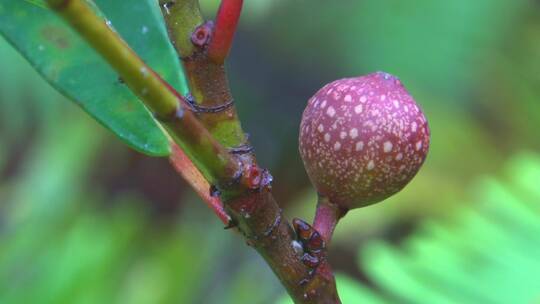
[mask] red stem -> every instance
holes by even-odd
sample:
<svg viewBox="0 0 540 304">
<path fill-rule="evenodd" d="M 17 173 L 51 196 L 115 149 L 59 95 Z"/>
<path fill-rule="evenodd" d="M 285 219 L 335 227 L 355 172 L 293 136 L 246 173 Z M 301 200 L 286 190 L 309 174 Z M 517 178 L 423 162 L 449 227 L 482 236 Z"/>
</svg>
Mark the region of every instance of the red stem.
<svg viewBox="0 0 540 304">
<path fill-rule="evenodd" d="M 230 50 L 235 32 L 237 27 L 241 12 L 243 3 L 243 0 L 222 0 L 216 17 L 216 22 L 211 40 L 208 49 L 208 55 L 216 64 L 222 64 L 227 56 Z"/>
<path fill-rule="evenodd" d="M 314 221 L 313 226 L 321 235 L 327 246 L 330 242 L 335 228 L 339 219 L 345 215 L 346 211 L 341 209 L 336 205 L 332 203 L 327 199 L 323 197 L 319 197 L 316 214 Z"/>
<path fill-rule="evenodd" d="M 172 147 L 172 152 L 169 158 L 171 163 L 180 175 L 184 178 L 203 200 L 214 212 L 224 224 L 228 224 L 230 219 L 230 218 L 224 210 L 222 202 L 218 196 L 212 196 L 210 193 L 210 185 L 204 177 L 181 148 L 174 143 L 171 143 Z"/>
</svg>

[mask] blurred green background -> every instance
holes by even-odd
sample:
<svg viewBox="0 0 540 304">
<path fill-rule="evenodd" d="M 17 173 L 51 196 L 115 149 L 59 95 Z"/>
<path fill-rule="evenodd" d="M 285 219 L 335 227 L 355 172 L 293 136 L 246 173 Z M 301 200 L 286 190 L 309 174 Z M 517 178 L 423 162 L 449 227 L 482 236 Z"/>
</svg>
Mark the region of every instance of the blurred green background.
<svg viewBox="0 0 540 304">
<path fill-rule="evenodd" d="M 297 134 L 302 111 L 309 97 L 328 81 L 382 70 L 399 76 L 428 116 L 432 135 L 430 154 L 421 172 L 405 190 L 383 203 L 349 213 L 337 229 L 330 259 L 338 272 L 345 303 L 540 303 L 540 2 L 529 0 L 458 0 L 452 1 L 346 0 L 335 3 L 319 0 L 280 1 L 248 0 L 228 65 L 231 85 L 245 130 L 249 133 L 261 164 L 273 172 L 275 195 L 289 217 L 298 216 L 311 221 L 316 200 L 297 151 Z M 163 158 L 152 158 L 136 153 L 49 86 L 12 47 L 0 38 L 0 303 L 275 303 L 283 300 L 283 290 L 261 258 L 237 236 L 225 230 Z M 205 0 L 200 3 L 211 17 L 219 1 Z"/>
</svg>

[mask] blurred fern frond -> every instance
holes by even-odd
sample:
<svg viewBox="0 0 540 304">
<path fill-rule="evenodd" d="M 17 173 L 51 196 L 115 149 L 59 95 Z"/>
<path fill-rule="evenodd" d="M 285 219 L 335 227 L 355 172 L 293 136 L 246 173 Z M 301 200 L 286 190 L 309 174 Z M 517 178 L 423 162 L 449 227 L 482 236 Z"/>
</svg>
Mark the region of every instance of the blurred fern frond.
<svg viewBox="0 0 540 304">
<path fill-rule="evenodd" d="M 540 299 L 540 158 L 533 155 L 521 155 L 510 162 L 507 179 L 486 178 L 475 187 L 476 202 L 464 205 L 459 211 L 443 220 L 428 220 L 422 223 L 419 229 L 399 246 L 380 241 L 371 242 L 360 251 L 360 264 L 375 283 L 392 302 L 405 303 L 534 303 Z"/>
</svg>

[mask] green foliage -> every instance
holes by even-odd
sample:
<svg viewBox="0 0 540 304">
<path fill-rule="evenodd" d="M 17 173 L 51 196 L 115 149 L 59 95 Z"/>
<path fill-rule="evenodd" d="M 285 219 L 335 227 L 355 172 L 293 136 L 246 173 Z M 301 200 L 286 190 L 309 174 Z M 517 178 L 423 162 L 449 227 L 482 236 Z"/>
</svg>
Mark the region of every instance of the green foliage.
<svg viewBox="0 0 540 304">
<path fill-rule="evenodd" d="M 51 85 L 76 102 L 87 112 L 131 146 L 144 153 L 157 156 L 167 155 L 170 151 L 168 140 L 149 112 L 118 78 L 111 68 L 73 32 L 52 12 L 43 6 L 41 2 L 0 0 L 0 32 L 42 75 Z M 187 91 L 187 86 L 175 52 L 169 42 L 160 11 L 156 1 L 103 1 L 95 1 L 111 25 L 141 57 L 167 81 L 184 95 Z"/>
<path fill-rule="evenodd" d="M 540 272 L 540 208 L 538 204 L 540 197 L 538 189 L 527 188 L 531 181 L 540 181 L 540 157 L 524 155 L 515 159 L 510 167 L 513 174 L 510 178 L 510 182 L 504 182 L 491 178 L 484 179 L 475 189 L 477 203 L 469 204 L 444 221 L 431 220 L 423 222 L 418 230 L 398 247 L 380 241 L 369 244 L 363 248 L 360 260 L 370 276 L 386 291 L 402 301 L 409 302 L 440 303 L 532 303 L 540 298 L 540 282 L 537 277 Z M 522 179 L 523 173 L 531 179 Z"/>
</svg>

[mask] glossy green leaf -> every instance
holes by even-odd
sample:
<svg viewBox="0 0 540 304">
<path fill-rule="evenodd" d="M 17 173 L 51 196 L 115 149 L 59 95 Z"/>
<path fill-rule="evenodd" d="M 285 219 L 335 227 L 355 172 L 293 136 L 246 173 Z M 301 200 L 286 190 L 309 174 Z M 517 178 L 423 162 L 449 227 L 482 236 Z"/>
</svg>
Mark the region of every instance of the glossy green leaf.
<svg viewBox="0 0 540 304">
<path fill-rule="evenodd" d="M 97 120 L 132 147 L 146 154 L 154 156 L 164 156 L 170 153 L 169 141 L 150 113 L 137 98 L 118 78 L 116 74 L 100 56 L 96 53 L 61 20 L 51 11 L 43 6 L 41 1 L 26 1 L 0 0 L 0 32 L 32 65 L 50 84 L 74 101 Z M 136 1 L 117 1 L 97 0 L 96 4 L 111 25 L 143 59 L 149 65 L 182 94 L 187 92 L 186 82 L 175 52 L 168 39 L 157 2 L 152 0 Z"/>
</svg>

